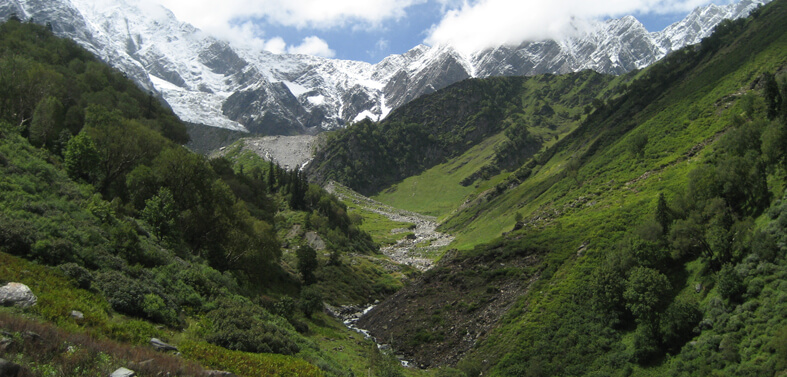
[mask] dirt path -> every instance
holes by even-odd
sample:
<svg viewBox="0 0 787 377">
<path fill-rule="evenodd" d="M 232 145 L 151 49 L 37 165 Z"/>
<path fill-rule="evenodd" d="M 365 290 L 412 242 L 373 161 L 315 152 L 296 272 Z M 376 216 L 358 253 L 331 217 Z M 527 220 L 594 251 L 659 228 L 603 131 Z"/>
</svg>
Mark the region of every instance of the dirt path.
<svg viewBox="0 0 787 377">
<path fill-rule="evenodd" d="M 434 264 L 434 260 L 439 256 L 438 252 L 454 240 L 453 236 L 435 231 L 438 225 L 435 217 L 427 216 L 414 212 L 398 209 L 359 194 L 346 187 L 334 182 L 329 182 L 324 189 L 342 199 L 351 201 L 362 209 L 382 215 L 394 221 L 415 224 L 415 229 L 407 228 L 393 229 L 392 233 L 403 233 L 412 232 L 415 237 L 401 239 L 394 245 L 382 247 L 381 252 L 397 263 L 410 265 L 422 271 L 430 269 Z"/>
</svg>

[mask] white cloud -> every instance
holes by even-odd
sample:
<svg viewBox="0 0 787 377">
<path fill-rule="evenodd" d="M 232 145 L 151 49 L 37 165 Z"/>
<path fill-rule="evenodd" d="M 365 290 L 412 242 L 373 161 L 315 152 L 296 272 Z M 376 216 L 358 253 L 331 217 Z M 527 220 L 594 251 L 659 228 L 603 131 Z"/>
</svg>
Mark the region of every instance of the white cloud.
<svg viewBox="0 0 787 377">
<path fill-rule="evenodd" d="M 286 44 L 284 40 L 280 37 L 275 37 L 265 42 L 264 48 L 263 49 L 272 53 L 277 54 L 281 54 L 286 52 Z"/>
<path fill-rule="evenodd" d="M 292 46 L 287 48 L 287 52 L 291 54 L 300 54 L 320 56 L 330 58 L 335 56 L 335 51 L 329 48 L 328 43 L 316 36 L 311 36 L 303 39 L 302 43 L 297 46 Z"/>
<path fill-rule="evenodd" d="M 708 4 L 711 0 L 598 0 L 594 1 L 582 0 L 477 0 L 463 3 L 458 7 L 455 0 L 438 0 L 445 6 L 452 9 L 447 9 L 441 21 L 430 30 L 425 42 L 432 45 L 448 44 L 465 53 L 470 53 L 486 48 L 501 44 L 515 45 L 528 40 L 532 41 L 557 38 L 582 30 L 591 21 L 611 17 L 618 17 L 629 14 L 634 14 L 686 12 L 696 7 Z"/>
<path fill-rule="evenodd" d="M 178 17 L 203 29 L 210 30 L 238 19 L 260 18 L 269 23 L 301 28 L 328 28 L 359 23 L 370 25 L 377 25 L 383 21 L 405 17 L 405 9 L 410 6 L 427 0 L 249 0 L 223 0 L 217 4 L 215 0 L 158 0 L 166 7 L 172 10 Z"/>
</svg>

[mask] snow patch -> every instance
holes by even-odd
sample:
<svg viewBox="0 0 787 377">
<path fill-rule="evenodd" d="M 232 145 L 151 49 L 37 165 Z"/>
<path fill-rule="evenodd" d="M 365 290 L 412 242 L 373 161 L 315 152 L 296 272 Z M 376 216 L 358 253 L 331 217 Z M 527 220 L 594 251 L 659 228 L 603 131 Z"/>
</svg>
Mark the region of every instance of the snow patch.
<svg viewBox="0 0 787 377">
<path fill-rule="evenodd" d="M 311 90 L 299 84 L 293 82 L 287 81 L 282 81 L 288 88 L 292 94 L 296 97 L 297 97 L 310 91 Z"/>
<path fill-rule="evenodd" d="M 354 118 L 353 122 L 359 122 L 367 118 L 371 120 L 376 122 L 378 120 L 378 116 L 368 110 L 364 110 L 364 111 L 360 113 Z"/>
<path fill-rule="evenodd" d="M 325 103 L 325 101 L 326 97 L 322 95 L 316 95 L 318 96 L 313 96 L 307 97 L 307 99 L 311 104 L 315 106 L 319 106 Z"/>
</svg>

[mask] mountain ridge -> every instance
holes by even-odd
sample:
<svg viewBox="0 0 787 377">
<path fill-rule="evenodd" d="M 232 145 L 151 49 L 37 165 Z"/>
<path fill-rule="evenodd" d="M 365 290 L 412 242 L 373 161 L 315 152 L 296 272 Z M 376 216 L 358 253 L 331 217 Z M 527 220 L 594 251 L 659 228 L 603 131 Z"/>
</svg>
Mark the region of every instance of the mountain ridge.
<svg viewBox="0 0 787 377">
<path fill-rule="evenodd" d="M 725 6 L 712 5 L 694 10 L 684 19 L 658 32 L 650 33 L 632 16 L 595 23 L 586 34 L 557 41 L 524 42 L 517 47 L 501 46 L 465 56 L 449 46 L 417 46 L 404 54 L 389 56 L 376 64 L 303 55 L 275 54 L 236 47 L 210 36 L 191 25 L 178 20 L 172 12 L 162 7 L 142 6 L 135 1 L 123 0 L 101 7 L 87 0 L 12 0 L 0 8 L 0 17 L 8 18 L 12 13 L 51 25 L 57 34 L 71 38 L 125 73 L 146 90 L 160 93 L 179 117 L 188 122 L 260 134 L 309 134 L 342 127 L 364 119 L 378 121 L 386 117 L 391 110 L 423 95 L 470 77 L 511 76 L 574 72 L 589 69 L 602 73 L 619 74 L 644 67 L 685 45 L 696 43 L 708 35 L 722 19 L 743 17 L 768 0 L 746 0 Z"/>
</svg>

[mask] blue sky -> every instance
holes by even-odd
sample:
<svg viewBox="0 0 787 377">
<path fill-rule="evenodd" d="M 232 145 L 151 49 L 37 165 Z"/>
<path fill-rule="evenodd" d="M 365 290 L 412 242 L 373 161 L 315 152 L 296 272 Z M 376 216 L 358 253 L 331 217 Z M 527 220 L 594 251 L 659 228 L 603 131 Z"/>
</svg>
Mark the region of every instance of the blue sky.
<svg viewBox="0 0 787 377">
<path fill-rule="evenodd" d="M 461 51 L 470 52 L 502 43 L 516 44 L 522 41 L 561 37 L 577 26 L 588 22 L 620 17 L 630 14 L 638 18 L 649 31 L 657 31 L 682 18 L 693 9 L 713 2 L 723 4 L 731 2 L 727 0 L 519 0 L 222 0 L 217 7 L 216 0 L 154 0 L 172 10 L 179 19 L 232 42 L 277 53 L 302 53 L 334 58 L 366 61 L 375 64 L 390 54 L 401 54 L 421 43 L 432 45 L 449 44 Z"/>
</svg>

